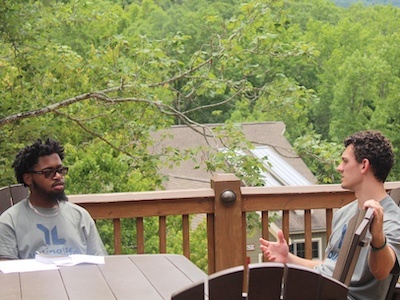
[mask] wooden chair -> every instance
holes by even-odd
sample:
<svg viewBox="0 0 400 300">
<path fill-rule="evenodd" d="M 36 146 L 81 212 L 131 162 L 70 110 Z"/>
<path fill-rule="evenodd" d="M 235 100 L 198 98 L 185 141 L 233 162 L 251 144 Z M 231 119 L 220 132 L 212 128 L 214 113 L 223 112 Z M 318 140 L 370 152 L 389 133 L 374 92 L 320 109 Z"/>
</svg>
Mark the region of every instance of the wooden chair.
<svg viewBox="0 0 400 300">
<path fill-rule="evenodd" d="M 220 271 L 210 275 L 208 278 L 208 294 L 209 300 L 243 300 L 243 285 L 244 267 L 242 266 L 235 267 Z"/>
<path fill-rule="evenodd" d="M 1 187 L 0 190 L 0 214 L 1 214 L 7 209 L 16 203 L 25 198 L 29 195 L 29 191 L 27 187 L 26 187 L 22 184 L 14 184 L 9 186 Z"/>
<path fill-rule="evenodd" d="M 292 264 L 270 263 L 249 264 L 249 275 L 247 300 L 268 299 L 280 299 L 287 300 L 310 299 L 338 300 L 343 299 L 347 299 L 348 289 L 346 285 L 332 278 L 324 276 L 309 268 L 304 267 Z"/>
<path fill-rule="evenodd" d="M 28 197 L 29 193 L 29 189 L 22 184 L 13 184 L 9 186 L 12 202 L 13 205 L 22 200 Z"/>
<path fill-rule="evenodd" d="M 10 207 L 12 206 L 12 202 L 10 190 L 9 186 L 5 186 L 7 187 L 1 187 L 0 190 L 0 214 L 1 214 Z"/>
<path fill-rule="evenodd" d="M 332 277 L 342 282 L 348 286 L 350 282 L 352 276 L 362 247 L 368 246 L 369 242 L 365 237 L 371 222 L 373 218 L 373 209 L 369 208 L 368 210 L 363 210 L 361 211 L 350 219 L 343 242 L 334 271 Z"/>
<path fill-rule="evenodd" d="M 244 279 L 244 270 L 243 266 L 235 267 L 220 271 L 209 276 L 206 283 L 202 282 L 194 283 L 183 289 L 176 292 L 171 296 L 171 300 L 201 300 L 205 299 L 214 300 L 242 300 L 246 299 L 251 300 L 275 300 L 279 299 L 288 300 L 308 299 L 335 300 L 343 300 L 347 299 L 348 290 L 346 285 L 332 278 L 324 276 L 311 269 L 291 264 L 287 264 L 268 262 L 269 263 L 249 264 L 249 270 L 248 277 Z M 243 293 L 243 281 L 247 279 L 248 287 L 247 295 Z M 208 283 L 208 288 L 204 288 Z M 204 291 L 208 291 L 208 296 Z"/>
<path fill-rule="evenodd" d="M 387 300 L 391 300 L 400 299 L 400 286 L 398 283 L 399 276 L 400 272 L 400 267 L 397 263 L 391 272 L 392 274 L 392 278 L 388 293 L 386 297 Z M 389 194 L 394 201 L 397 205 L 400 205 L 400 188 L 397 188 L 390 191 Z"/>
<path fill-rule="evenodd" d="M 281 295 L 282 281 L 284 273 L 285 266 L 283 263 L 269 262 L 265 262 L 267 263 L 249 264 L 249 277 L 248 286 L 247 299 L 251 300 L 255 300 L 260 299 L 261 294 L 263 300 L 273 300 L 280 299 Z"/>
<path fill-rule="evenodd" d="M 247 294 L 243 294 L 244 270 L 243 266 L 226 269 L 213 274 L 208 277 L 208 295 L 210 300 L 239 300 L 246 299 L 251 300 L 266 299 L 281 299 L 286 300 L 309 299 L 338 300 L 347 299 L 348 289 L 348 285 L 356 264 L 361 247 L 366 245 L 365 236 L 373 216 L 373 210 L 370 209 L 355 216 L 350 220 L 341 251 L 339 255 L 333 278 L 322 275 L 312 269 L 291 264 L 285 264 L 272 262 L 256 264 L 249 264 L 247 282 L 248 290 Z M 180 291 L 180 293 L 191 293 L 195 287 L 190 286 L 187 291 Z M 201 299 L 205 295 L 195 294 Z"/>
</svg>

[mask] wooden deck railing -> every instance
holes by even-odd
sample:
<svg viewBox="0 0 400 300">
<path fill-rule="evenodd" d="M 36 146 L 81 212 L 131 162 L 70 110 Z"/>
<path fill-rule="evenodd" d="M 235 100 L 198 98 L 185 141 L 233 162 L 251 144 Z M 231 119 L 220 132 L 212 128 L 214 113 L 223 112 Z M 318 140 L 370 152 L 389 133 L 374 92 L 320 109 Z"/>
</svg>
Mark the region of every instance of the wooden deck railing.
<svg viewBox="0 0 400 300">
<path fill-rule="evenodd" d="M 198 214 L 207 214 L 208 264 L 208 270 L 210 274 L 220 270 L 239 265 L 246 264 L 246 213 L 257 211 L 261 212 L 262 228 L 262 235 L 268 238 L 268 219 L 270 211 L 282 211 L 282 227 L 287 241 L 289 236 L 290 210 L 304 210 L 305 247 L 305 254 L 307 258 L 311 258 L 312 247 L 311 228 L 311 209 L 325 209 L 326 213 L 327 235 L 330 234 L 333 209 L 338 208 L 354 200 L 354 194 L 341 188 L 339 184 L 286 187 L 241 187 L 240 180 L 232 174 L 221 174 L 214 177 L 211 181 L 211 187 L 204 189 L 101 194 L 71 195 L 69 200 L 86 208 L 95 220 L 104 219 L 112 219 L 114 226 L 114 254 L 121 254 L 121 218 L 135 218 L 137 234 L 137 254 L 144 253 L 144 217 L 159 217 L 159 253 L 165 253 L 167 236 L 166 231 L 166 217 L 172 215 L 182 215 L 183 254 L 190 258 L 190 232 L 189 215 Z M 384 185 L 388 191 L 400 187 L 400 182 L 389 182 Z"/>
</svg>

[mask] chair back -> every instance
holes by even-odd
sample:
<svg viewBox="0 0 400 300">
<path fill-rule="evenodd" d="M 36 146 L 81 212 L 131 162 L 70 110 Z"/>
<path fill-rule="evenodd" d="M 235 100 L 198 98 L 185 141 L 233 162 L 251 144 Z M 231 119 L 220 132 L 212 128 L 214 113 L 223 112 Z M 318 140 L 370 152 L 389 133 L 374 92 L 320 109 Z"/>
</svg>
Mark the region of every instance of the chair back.
<svg viewBox="0 0 400 300">
<path fill-rule="evenodd" d="M 347 300 L 348 292 L 348 287 L 339 281 L 335 280 L 334 278 L 325 276 L 326 275 L 321 274 L 320 281 L 319 280 L 320 288 L 321 290 L 319 295 L 319 299 L 327 299 L 331 300 L 336 299 L 345 299 Z"/>
<path fill-rule="evenodd" d="M 29 193 L 29 189 L 25 186 L 22 184 L 14 184 L 9 186 L 10 188 L 10 192 L 13 205 L 22 200 L 28 197 Z"/>
<path fill-rule="evenodd" d="M 310 299 L 338 300 L 343 299 L 347 299 L 348 289 L 346 285 L 330 277 L 325 277 L 312 269 L 292 264 L 285 264 L 269 262 L 268 263 L 252 264 L 249 265 L 249 275 L 247 300 L 268 299 L 280 299 L 287 300 Z"/>
<path fill-rule="evenodd" d="M 399 278 L 400 268 L 400 267 L 397 261 L 391 272 L 392 276 L 392 278 L 386 298 L 388 300 L 395 300 L 396 298 L 400 298 L 400 291 L 398 291 L 396 286 Z M 400 188 L 392 189 L 389 193 L 390 196 L 394 201 L 397 205 L 400 205 Z"/>
<path fill-rule="evenodd" d="M 247 299 L 251 300 L 255 300 L 260 299 L 260 295 L 263 300 L 271 300 L 280 299 L 282 291 L 282 281 L 284 274 L 285 265 L 283 263 L 269 262 L 265 262 L 267 263 L 249 264 L 249 275 Z"/>
<path fill-rule="evenodd" d="M 238 266 L 236 267 L 230 268 L 211 274 L 208 278 L 208 294 L 209 300 L 243 300 L 243 294 L 244 266 Z"/>
<path fill-rule="evenodd" d="M 361 211 L 350 219 L 344 238 L 343 242 L 332 277 L 348 286 L 349 285 L 362 247 L 366 246 L 370 243 L 366 239 L 366 234 L 369 228 L 369 226 L 373 218 L 373 208 L 369 208 Z"/>
<path fill-rule="evenodd" d="M 12 206 L 12 202 L 10 190 L 9 186 L 5 186 L 0 188 L 0 214 L 1 214 L 10 207 Z"/>
<path fill-rule="evenodd" d="M 7 209 L 21 200 L 26 198 L 29 194 L 29 189 L 22 184 L 13 184 L 8 186 L 2 187 L 0 189 L 0 214 L 1 214 Z"/>
<path fill-rule="evenodd" d="M 322 300 L 347 300 L 348 290 L 346 285 L 335 279 L 320 274 L 312 269 L 292 264 L 286 264 L 271 262 L 248 265 L 248 277 L 244 279 L 244 267 L 240 266 L 227 269 L 220 271 L 208 276 L 208 280 L 205 282 L 194 283 L 183 289 L 175 292 L 172 296 L 170 300 L 201 300 L 205 299 L 212 300 L 257 300 L 261 299 L 266 300 L 274 300 L 278 299 L 287 300 L 309 299 Z M 243 282 L 247 282 L 248 290 L 247 294 L 243 292 Z"/>
</svg>

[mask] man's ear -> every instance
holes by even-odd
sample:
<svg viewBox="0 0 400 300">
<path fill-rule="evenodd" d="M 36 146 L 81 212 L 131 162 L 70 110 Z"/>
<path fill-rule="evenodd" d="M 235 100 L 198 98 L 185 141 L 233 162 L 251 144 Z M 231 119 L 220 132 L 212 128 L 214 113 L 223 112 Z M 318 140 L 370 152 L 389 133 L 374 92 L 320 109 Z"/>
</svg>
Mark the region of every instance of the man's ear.
<svg viewBox="0 0 400 300">
<path fill-rule="evenodd" d="M 30 186 L 32 182 L 32 174 L 26 173 L 25 173 L 22 178 L 23 178 L 24 183 L 28 186 Z"/>
<path fill-rule="evenodd" d="M 366 158 L 364 158 L 361 163 L 362 167 L 361 171 L 362 173 L 366 173 L 370 168 L 371 165 L 370 164 L 369 160 Z"/>
</svg>

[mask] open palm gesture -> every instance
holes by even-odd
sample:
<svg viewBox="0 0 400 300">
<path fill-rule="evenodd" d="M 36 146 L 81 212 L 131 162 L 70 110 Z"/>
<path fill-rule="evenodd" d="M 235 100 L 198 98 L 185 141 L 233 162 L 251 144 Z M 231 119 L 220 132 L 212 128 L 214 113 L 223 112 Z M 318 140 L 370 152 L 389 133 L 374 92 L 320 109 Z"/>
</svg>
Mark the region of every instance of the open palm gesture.
<svg viewBox="0 0 400 300">
<path fill-rule="evenodd" d="M 264 256 L 267 261 L 276 262 L 287 263 L 288 261 L 289 250 L 287 242 L 284 237 L 282 230 L 279 230 L 277 234 L 278 236 L 277 242 L 271 242 L 262 238 L 260 238 L 260 244 L 261 242 L 260 248 L 262 251 Z"/>
</svg>

